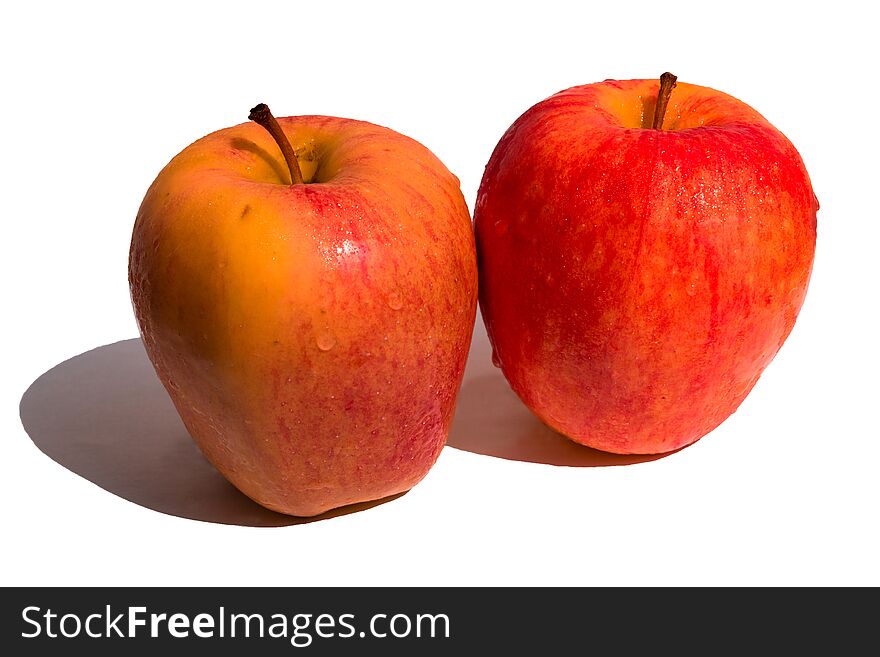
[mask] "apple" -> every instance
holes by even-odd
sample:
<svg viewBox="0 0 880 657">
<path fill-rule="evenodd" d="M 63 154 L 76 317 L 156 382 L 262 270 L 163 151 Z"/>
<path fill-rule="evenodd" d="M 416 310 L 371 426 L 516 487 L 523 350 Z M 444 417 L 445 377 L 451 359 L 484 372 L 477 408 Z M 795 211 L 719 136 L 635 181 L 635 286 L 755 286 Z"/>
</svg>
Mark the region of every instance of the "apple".
<svg viewBox="0 0 880 657">
<path fill-rule="evenodd" d="M 408 490 L 426 475 L 445 444 L 470 344 L 477 304 L 477 265 L 472 223 L 456 177 L 424 145 L 389 129 L 361 121 L 323 116 L 274 118 L 264 104 L 253 109 L 250 122 L 214 132 L 185 148 L 162 170 L 147 191 L 134 223 L 129 262 L 130 295 L 146 351 L 193 439 L 210 462 L 238 489 L 265 507 L 291 515 L 312 516 L 343 505 L 382 498 Z"/>
<path fill-rule="evenodd" d="M 479 188 L 474 215 L 480 271 L 480 305 L 498 366 L 525 405 L 549 426 L 577 442 L 608 452 L 642 454 L 669 452 L 695 442 L 725 420 L 746 397 L 790 333 L 805 297 L 814 258 L 818 204 L 802 159 L 787 138 L 755 110 L 732 96 L 664 74 L 661 85 L 655 80 L 611 80 L 566 89 L 534 105 L 514 122 L 492 152 Z"/>
</svg>

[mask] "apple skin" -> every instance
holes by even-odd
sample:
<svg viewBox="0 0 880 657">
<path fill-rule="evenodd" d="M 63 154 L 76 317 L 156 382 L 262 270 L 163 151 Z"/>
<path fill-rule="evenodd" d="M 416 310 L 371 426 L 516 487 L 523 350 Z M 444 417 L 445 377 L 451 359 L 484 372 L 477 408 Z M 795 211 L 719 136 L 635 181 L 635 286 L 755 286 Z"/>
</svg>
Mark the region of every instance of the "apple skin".
<svg viewBox="0 0 880 657">
<path fill-rule="evenodd" d="M 741 101 L 710 88 L 681 83 L 673 90 L 662 130 L 650 129 L 659 86 L 658 80 L 608 81 L 567 89 L 533 106 L 516 120 L 497 145 L 484 172 L 474 212 L 480 270 L 480 305 L 496 360 L 514 391 L 542 421 L 575 441 L 607 452 L 645 454 L 670 452 L 694 442 L 725 420 L 744 400 L 791 331 L 805 297 L 814 258 L 818 203 L 801 157 L 791 143 L 761 115 Z"/>
<path fill-rule="evenodd" d="M 332 117 L 306 116 L 277 119 L 296 150 L 306 184 L 292 185 L 279 147 L 262 127 L 250 122 L 210 134 L 186 148 L 163 169 L 145 195 L 134 225 L 129 263 L 131 297 L 146 351 L 191 436 L 211 463 L 236 487 L 263 506 L 289 515 L 312 516 L 339 506 L 386 497 L 410 489 L 426 475 L 445 444 L 469 348 L 477 305 L 477 267 L 472 223 L 456 177 L 423 145 L 389 129 L 363 122 Z"/>
</svg>

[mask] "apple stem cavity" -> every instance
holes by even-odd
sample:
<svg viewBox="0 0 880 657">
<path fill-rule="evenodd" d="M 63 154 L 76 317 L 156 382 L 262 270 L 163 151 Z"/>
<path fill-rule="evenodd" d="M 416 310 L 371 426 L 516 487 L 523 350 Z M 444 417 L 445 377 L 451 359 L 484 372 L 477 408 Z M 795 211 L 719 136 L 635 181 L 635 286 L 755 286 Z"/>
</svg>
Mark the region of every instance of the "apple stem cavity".
<svg viewBox="0 0 880 657">
<path fill-rule="evenodd" d="M 249 119 L 260 125 L 269 132 L 281 150 L 289 171 L 292 185 L 304 184 L 304 181 L 295 152 L 277 120 L 273 115 L 266 104 L 260 103 L 250 110 Z"/>
<path fill-rule="evenodd" d="M 662 130 L 662 127 L 668 103 L 670 99 L 673 88 L 676 86 L 677 76 L 668 72 L 661 74 L 658 96 L 654 114 L 652 128 L 656 130 Z"/>
</svg>

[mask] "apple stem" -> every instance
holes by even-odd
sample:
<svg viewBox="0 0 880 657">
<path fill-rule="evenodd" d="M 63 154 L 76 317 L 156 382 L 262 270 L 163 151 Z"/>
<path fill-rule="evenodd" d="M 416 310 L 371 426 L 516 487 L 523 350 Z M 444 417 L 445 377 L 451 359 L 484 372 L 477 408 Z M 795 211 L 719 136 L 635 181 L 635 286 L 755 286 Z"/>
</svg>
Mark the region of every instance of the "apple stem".
<svg viewBox="0 0 880 657">
<path fill-rule="evenodd" d="M 676 84 L 677 77 L 671 73 L 665 71 L 660 78 L 660 83 L 657 101 L 654 114 L 652 128 L 656 130 L 662 130 L 663 123 L 668 103 L 670 99 L 672 91 Z"/>
<path fill-rule="evenodd" d="M 277 120 L 273 115 L 266 104 L 261 103 L 250 110 L 249 119 L 260 125 L 269 132 L 279 147 L 282 153 L 289 170 L 292 185 L 304 183 L 302 175 L 295 152 Z"/>
</svg>

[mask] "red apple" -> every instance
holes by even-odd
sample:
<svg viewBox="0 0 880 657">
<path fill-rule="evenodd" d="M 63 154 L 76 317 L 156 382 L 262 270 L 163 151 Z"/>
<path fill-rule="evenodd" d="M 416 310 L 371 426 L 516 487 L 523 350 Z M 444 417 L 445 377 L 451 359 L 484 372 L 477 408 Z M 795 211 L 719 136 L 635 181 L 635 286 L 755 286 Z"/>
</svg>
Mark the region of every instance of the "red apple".
<svg viewBox="0 0 880 657">
<path fill-rule="evenodd" d="M 376 499 L 408 490 L 425 476 L 445 444 L 473 330 L 477 290 L 476 254 L 470 217 L 456 177 L 424 146 L 392 130 L 360 121 L 320 116 L 274 118 L 263 105 L 251 117 L 269 129 L 251 122 L 215 132 L 188 146 L 161 171 L 142 202 L 133 230 L 129 268 L 132 300 L 146 350 L 192 437 L 209 460 L 240 490 L 267 508 L 293 515 L 310 516 L 341 505 Z"/>
<path fill-rule="evenodd" d="M 736 410 L 789 335 L 804 300 L 814 257 L 818 203 L 801 157 L 792 144 L 759 113 L 737 99 L 710 88 L 680 83 L 667 73 L 661 93 L 656 80 L 609 81 L 570 88 L 532 106 L 506 131 L 488 162 L 477 197 L 475 221 L 480 269 L 480 304 L 497 362 L 519 398 L 545 423 L 579 443 L 616 453 L 662 453 L 688 445 L 708 433 Z"/>
</svg>

